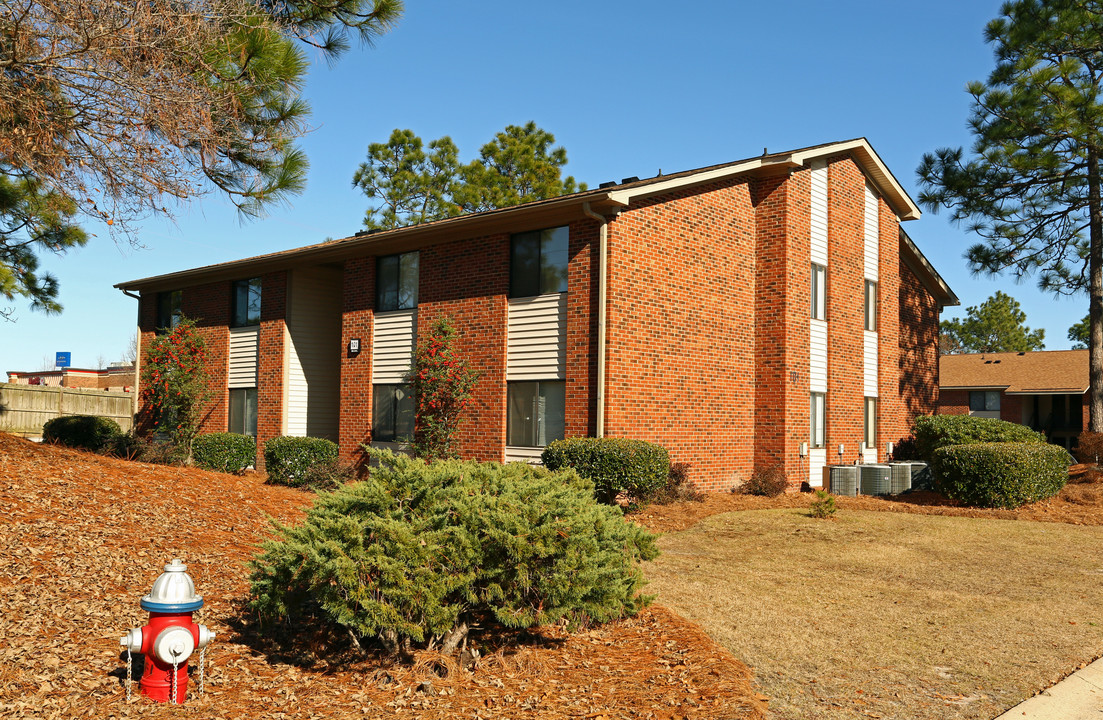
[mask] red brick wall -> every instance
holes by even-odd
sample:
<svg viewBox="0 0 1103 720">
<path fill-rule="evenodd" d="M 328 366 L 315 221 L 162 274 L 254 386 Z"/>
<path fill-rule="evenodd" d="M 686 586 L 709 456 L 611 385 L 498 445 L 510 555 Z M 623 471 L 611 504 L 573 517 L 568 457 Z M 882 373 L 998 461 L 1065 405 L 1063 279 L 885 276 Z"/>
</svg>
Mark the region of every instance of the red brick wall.
<svg viewBox="0 0 1103 720">
<path fill-rule="evenodd" d="M 938 414 L 947 414 L 966 415 L 970 413 L 969 400 L 969 391 L 965 390 L 945 390 L 940 392 L 938 410 Z"/>
<path fill-rule="evenodd" d="M 901 263 L 900 268 L 901 281 L 899 302 L 900 330 L 899 341 L 901 370 L 898 393 L 902 399 L 909 423 L 917 416 L 934 414 L 939 407 L 938 358 L 939 307 L 936 301 L 907 266 Z M 968 395 L 964 399 L 964 412 L 968 412 Z"/>
<path fill-rule="evenodd" d="M 586 220 L 570 224 L 566 342 L 566 395 L 565 436 L 570 437 L 594 436 L 596 431 L 598 320 L 599 240 L 599 224 L 595 221 Z"/>
<path fill-rule="evenodd" d="M 270 439 L 284 434 L 285 402 L 287 287 L 288 276 L 285 271 L 261 275 L 261 322 L 258 341 L 257 436 L 257 470 L 263 470 L 263 443 Z"/>
<path fill-rule="evenodd" d="M 754 376 L 754 210 L 746 182 L 729 182 L 641 202 L 609 223 L 608 247 L 607 366 L 606 434 L 654 441 L 669 449 L 672 461 L 692 463 L 691 478 L 701 486 L 713 490 L 730 488 L 740 472 L 745 476 L 752 466 Z"/>
<path fill-rule="evenodd" d="M 880 461 L 886 459 L 885 451 L 887 442 L 895 443 L 910 435 L 908 412 L 900 391 L 902 375 L 901 329 L 900 324 L 901 308 L 899 300 L 901 292 L 900 231 L 898 218 L 882 198 L 878 203 L 879 211 L 878 234 L 879 239 L 878 288 L 878 415 L 876 444 Z"/>
<path fill-rule="evenodd" d="M 1001 393 L 1000 415 L 1000 419 L 1007 421 L 1021 424 L 1023 420 L 1023 396 Z M 1029 402 L 1033 402 L 1032 395 Z"/>
<path fill-rule="evenodd" d="M 843 463 L 854 462 L 858 457 L 863 434 L 864 358 L 864 255 L 865 177 L 849 157 L 835 158 L 828 166 L 828 232 L 829 262 L 827 270 L 828 368 L 828 389 L 826 399 L 826 442 L 828 463 L 840 462 L 837 451 L 839 444 L 844 445 Z"/>
<path fill-rule="evenodd" d="M 503 461 L 506 432 L 505 410 L 506 404 L 505 368 L 510 249 L 509 235 L 501 234 L 422 248 L 419 262 L 419 302 L 417 324 L 419 339 L 425 337 L 438 315 L 449 315 L 459 333 L 458 351 L 482 373 L 474 390 L 474 397 L 458 430 L 456 448 L 461 457 Z"/>
<path fill-rule="evenodd" d="M 372 402 L 371 371 L 373 335 L 373 308 L 375 292 L 375 257 L 346 260 L 344 267 L 343 290 L 340 408 L 339 443 L 342 460 L 358 464 L 363 460 L 361 445 L 371 442 Z M 354 357 L 348 357 L 347 349 L 352 338 L 360 339 L 360 353 Z"/>
</svg>

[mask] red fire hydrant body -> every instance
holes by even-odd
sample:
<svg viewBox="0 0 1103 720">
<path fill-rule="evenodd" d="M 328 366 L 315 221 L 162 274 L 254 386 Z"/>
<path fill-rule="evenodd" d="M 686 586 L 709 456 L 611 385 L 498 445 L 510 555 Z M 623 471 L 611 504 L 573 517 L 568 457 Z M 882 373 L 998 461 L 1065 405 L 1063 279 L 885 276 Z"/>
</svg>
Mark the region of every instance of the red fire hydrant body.
<svg viewBox="0 0 1103 720">
<path fill-rule="evenodd" d="M 140 684 L 142 694 L 158 702 L 183 703 L 186 699 L 188 680 L 188 659 L 195 650 L 204 648 L 214 636 L 207 628 L 192 621 L 192 614 L 203 606 L 203 598 L 195 594 L 193 582 L 186 572 L 186 566 L 176 558 L 155 582 L 150 594 L 141 599 L 140 606 L 151 613 L 147 626 L 130 630 L 119 642 L 133 652 L 141 652 L 145 657 L 145 665 Z"/>
</svg>

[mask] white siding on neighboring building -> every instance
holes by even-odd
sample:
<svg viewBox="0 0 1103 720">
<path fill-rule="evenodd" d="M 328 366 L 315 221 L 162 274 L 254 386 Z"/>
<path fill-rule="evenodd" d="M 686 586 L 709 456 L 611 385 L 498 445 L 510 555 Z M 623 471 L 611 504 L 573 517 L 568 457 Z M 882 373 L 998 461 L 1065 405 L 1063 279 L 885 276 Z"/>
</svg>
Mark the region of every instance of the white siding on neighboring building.
<svg viewBox="0 0 1103 720">
<path fill-rule="evenodd" d="M 823 483 L 823 469 L 827 463 L 827 452 L 826 448 L 818 448 L 809 450 L 809 485 L 812 487 L 822 487 Z"/>
<path fill-rule="evenodd" d="M 863 331 L 864 335 L 864 396 L 869 397 L 878 397 L 878 333 L 870 331 Z"/>
<path fill-rule="evenodd" d="M 867 184 L 865 190 L 865 202 L 864 223 L 865 227 L 864 272 L 864 278 L 871 280 L 878 280 L 879 246 L 879 205 L 877 196 Z"/>
<path fill-rule="evenodd" d="M 828 362 L 828 329 L 827 322 L 822 320 L 810 319 L 810 350 L 809 379 L 811 392 L 827 392 Z"/>
<path fill-rule="evenodd" d="M 824 266 L 828 265 L 828 173 L 826 160 L 818 160 L 811 163 L 811 262 Z"/>
<path fill-rule="evenodd" d="M 409 370 L 416 345 L 417 323 L 417 309 L 409 309 L 376 313 L 374 319 L 372 358 L 372 383 L 377 384 L 402 384 Z"/>
<path fill-rule="evenodd" d="M 259 326 L 230 328 L 228 364 L 228 385 L 229 389 L 242 388 L 253 388 L 257 387 L 259 335 Z"/>
<path fill-rule="evenodd" d="M 527 298 L 509 299 L 508 316 L 506 378 L 512 381 L 566 379 L 566 293 L 556 293 Z"/>
<path fill-rule="evenodd" d="M 314 267 L 294 270 L 290 273 L 287 322 L 288 370 L 286 402 L 286 434 L 296 436 L 322 437 L 336 441 L 338 437 L 341 334 L 342 275 L 339 269 Z"/>
</svg>

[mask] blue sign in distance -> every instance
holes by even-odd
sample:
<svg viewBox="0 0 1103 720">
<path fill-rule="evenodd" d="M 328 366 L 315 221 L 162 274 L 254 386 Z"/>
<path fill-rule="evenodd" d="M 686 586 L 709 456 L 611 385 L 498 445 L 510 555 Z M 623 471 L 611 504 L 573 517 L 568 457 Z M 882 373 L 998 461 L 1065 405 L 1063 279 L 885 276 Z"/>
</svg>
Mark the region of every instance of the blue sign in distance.
<svg viewBox="0 0 1103 720">
<path fill-rule="evenodd" d="M 71 366 L 71 352 L 56 352 L 55 357 L 55 367 L 60 368 L 66 368 Z"/>
</svg>

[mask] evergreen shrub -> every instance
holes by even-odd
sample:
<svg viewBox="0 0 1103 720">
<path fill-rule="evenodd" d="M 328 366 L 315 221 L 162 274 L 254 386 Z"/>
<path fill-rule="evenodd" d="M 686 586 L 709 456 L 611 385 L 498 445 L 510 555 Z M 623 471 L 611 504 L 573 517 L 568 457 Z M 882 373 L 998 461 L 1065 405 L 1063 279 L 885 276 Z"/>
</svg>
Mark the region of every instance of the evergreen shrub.
<svg viewBox="0 0 1103 720">
<path fill-rule="evenodd" d="M 614 505 L 619 494 L 623 493 L 633 502 L 645 502 L 667 483 L 671 471 L 668 451 L 661 446 L 644 441 L 625 438 L 602 438 L 580 437 L 553 441 L 546 446 L 541 456 L 544 466 L 553 471 L 570 468 L 594 483 L 596 499 L 607 504 Z"/>
<path fill-rule="evenodd" d="M 1045 443 L 1045 436 L 1020 424 L 1001 420 L 963 415 L 935 415 L 917 417 L 914 422 L 914 433 L 917 452 L 921 460 L 935 465 L 934 454 L 939 448 L 955 445 L 1008 442 L 1021 443 Z"/>
<path fill-rule="evenodd" d="M 255 464 L 256 456 L 256 443 L 253 437 L 247 435 L 225 432 L 227 433 L 212 433 L 199 435 L 193 440 L 192 453 L 194 463 L 204 469 L 228 473 L 239 474 L 248 467 Z"/>
<path fill-rule="evenodd" d="M 43 441 L 98 452 L 112 445 L 117 437 L 123 434 L 117 422 L 109 418 L 85 415 L 73 415 L 53 418 L 43 425 Z"/>
<path fill-rule="evenodd" d="M 430 463 L 377 450 L 367 450 L 380 463 L 365 480 L 346 484 L 331 492 L 320 494 L 300 525 L 276 525 L 278 537 L 263 544 L 261 553 L 251 562 L 251 605 L 265 625 L 286 621 L 297 627 L 311 618 L 321 618 L 362 638 L 378 637 L 390 648 L 440 641 L 441 651 L 452 652 L 474 623 L 492 619 L 509 628 L 525 628 L 566 619 L 573 622 L 604 621 L 635 613 L 651 599 L 639 594 L 644 581 L 638 562 L 658 556 L 653 534 L 625 520 L 619 510 L 596 503 L 592 484 L 571 471 L 553 472 L 516 462 L 506 465 L 447 459 Z"/>
<path fill-rule="evenodd" d="M 339 454 L 339 449 L 336 443 L 322 438 L 282 436 L 265 441 L 264 452 L 265 469 L 269 482 L 296 487 L 304 485 L 307 480 L 307 472 L 311 466 L 336 462 Z"/>
<path fill-rule="evenodd" d="M 948 497 L 968 505 L 983 507 L 1014 509 L 1024 504 L 1048 498 L 1058 493 L 1067 482 L 1070 457 L 1064 448 L 1050 444 L 995 442 L 943 447 L 935 451 L 935 460 L 940 472 L 940 489 Z"/>
</svg>

